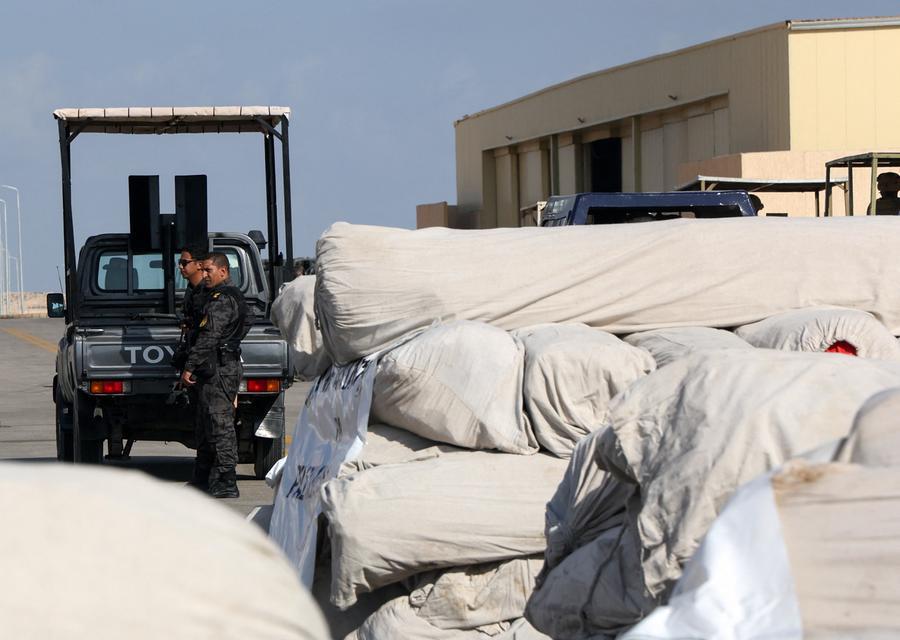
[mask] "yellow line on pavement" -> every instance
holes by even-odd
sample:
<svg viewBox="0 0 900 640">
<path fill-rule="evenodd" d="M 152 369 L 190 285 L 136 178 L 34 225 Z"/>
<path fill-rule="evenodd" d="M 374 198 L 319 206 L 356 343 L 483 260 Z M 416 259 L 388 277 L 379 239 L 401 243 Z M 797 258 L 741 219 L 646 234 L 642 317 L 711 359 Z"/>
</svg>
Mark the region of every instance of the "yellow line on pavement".
<svg viewBox="0 0 900 640">
<path fill-rule="evenodd" d="M 23 331 L 12 328 L 2 327 L 2 330 L 11 335 L 32 345 L 52 353 L 57 353 L 57 345 L 51 342 Z"/>
</svg>

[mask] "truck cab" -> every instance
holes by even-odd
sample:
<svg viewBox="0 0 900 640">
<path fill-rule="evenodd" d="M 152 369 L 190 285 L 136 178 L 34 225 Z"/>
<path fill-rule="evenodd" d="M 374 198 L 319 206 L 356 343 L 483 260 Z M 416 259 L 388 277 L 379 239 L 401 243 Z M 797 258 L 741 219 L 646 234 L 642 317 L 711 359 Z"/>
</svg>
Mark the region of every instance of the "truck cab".
<svg viewBox="0 0 900 640">
<path fill-rule="evenodd" d="M 593 224 L 611 224 L 667 220 L 679 218 L 710 218 L 756 216 L 756 211 L 746 191 L 704 191 L 700 192 L 617 193 L 583 193 L 549 198 L 541 214 L 540 226 L 545 227 Z"/>
</svg>

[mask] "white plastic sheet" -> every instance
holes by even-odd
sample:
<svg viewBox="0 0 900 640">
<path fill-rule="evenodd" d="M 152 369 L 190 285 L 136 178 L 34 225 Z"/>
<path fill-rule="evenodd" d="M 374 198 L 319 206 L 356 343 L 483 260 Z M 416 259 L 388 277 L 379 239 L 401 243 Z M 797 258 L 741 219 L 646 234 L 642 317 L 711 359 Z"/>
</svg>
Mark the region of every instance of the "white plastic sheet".
<svg viewBox="0 0 900 640">
<path fill-rule="evenodd" d="M 378 354 L 343 367 L 332 367 L 317 380 L 307 399 L 297 424 L 274 502 L 274 508 L 269 531 L 271 537 L 280 545 L 297 569 L 303 583 L 308 589 L 313 586 L 318 518 L 321 512 L 321 487 L 329 480 L 338 476 L 342 463 L 353 458 L 364 445 Z"/>
<path fill-rule="evenodd" d="M 803 638 L 799 608 L 793 586 L 789 560 L 770 482 L 770 474 L 765 474 L 736 492 L 711 527 L 703 542 L 687 566 L 667 605 L 658 607 L 644 620 L 622 636 L 622 640 L 701 638 L 728 638 L 734 640 L 748 640 L 763 637 L 786 640 Z"/>
</svg>

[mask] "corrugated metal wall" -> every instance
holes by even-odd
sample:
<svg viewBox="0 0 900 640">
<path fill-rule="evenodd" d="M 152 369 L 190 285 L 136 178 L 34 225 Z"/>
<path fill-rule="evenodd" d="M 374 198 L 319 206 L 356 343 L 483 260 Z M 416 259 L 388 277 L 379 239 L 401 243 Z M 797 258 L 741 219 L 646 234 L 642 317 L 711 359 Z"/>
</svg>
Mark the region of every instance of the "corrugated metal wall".
<svg viewBox="0 0 900 640">
<path fill-rule="evenodd" d="M 559 194 L 583 190 L 590 170 L 585 148 L 591 140 L 606 137 L 622 138 L 622 189 L 661 190 L 677 186 L 679 163 L 729 153 L 789 148 L 788 53 L 787 29 L 777 25 L 569 81 L 457 122 L 456 133 L 458 205 L 465 211 L 481 211 L 480 226 L 518 225 L 519 209 L 549 196 L 553 184 Z M 638 132 L 639 145 L 633 144 L 633 130 Z M 558 134 L 558 145 L 549 144 L 554 134 Z M 484 184 L 493 177 L 495 184 Z"/>
</svg>

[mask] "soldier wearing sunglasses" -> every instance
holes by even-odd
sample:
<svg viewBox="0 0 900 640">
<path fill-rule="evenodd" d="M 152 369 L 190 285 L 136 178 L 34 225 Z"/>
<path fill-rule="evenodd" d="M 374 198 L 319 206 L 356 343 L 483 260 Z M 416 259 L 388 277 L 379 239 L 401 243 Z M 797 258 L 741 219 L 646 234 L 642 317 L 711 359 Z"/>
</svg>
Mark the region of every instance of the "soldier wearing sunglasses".
<svg viewBox="0 0 900 640">
<path fill-rule="evenodd" d="M 202 267 L 209 254 L 205 246 L 188 246 L 182 249 L 178 265 L 181 275 L 187 282 L 182 308 L 182 328 L 181 339 L 172 358 L 172 363 L 181 375 L 191 347 L 195 344 L 200 321 L 206 301 L 206 290 L 204 282 L 205 272 Z M 204 468 L 201 460 L 201 464 L 196 463 L 189 484 L 203 491 L 208 489 L 209 468 Z M 195 390 L 189 389 L 190 400 L 197 408 L 197 399 Z M 198 416 L 195 416 L 195 432 L 200 429 Z"/>
</svg>

